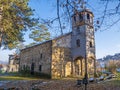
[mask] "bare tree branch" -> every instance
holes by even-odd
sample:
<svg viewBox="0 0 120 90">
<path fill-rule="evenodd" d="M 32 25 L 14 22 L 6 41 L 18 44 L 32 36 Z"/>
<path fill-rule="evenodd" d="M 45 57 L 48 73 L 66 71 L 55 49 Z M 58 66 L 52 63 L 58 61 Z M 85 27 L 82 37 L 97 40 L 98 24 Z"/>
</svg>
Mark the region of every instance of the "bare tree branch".
<svg viewBox="0 0 120 90">
<path fill-rule="evenodd" d="M 120 6 L 120 1 L 118 5 L 116 8 L 116 13 L 118 13 L 118 10 Z"/>
<path fill-rule="evenodd" d="M 106 12 L 109 0 L 108 2 L 107 0 L 107 4 L 106 2 L 104 13 L 103 18 L 101 22 L 100 27 L 101 27 L 104 21 L 106 14 Z"/>
<path fill-rule="evenodd" d="M 110 26 L 105 29 L 101 31 L 104 31 L 109 29 L 120 21 L 120 18 L 114 22 L 110 25 L 108 25 Z"/>
<path fill-rule="evenodd" d="M 61 31 L 61 35 L 63 35 L 63 32 L 61 22 L 59 12 L 59 0 L 57 0 L 57 14 L 58 18 Z"/>
</svg>

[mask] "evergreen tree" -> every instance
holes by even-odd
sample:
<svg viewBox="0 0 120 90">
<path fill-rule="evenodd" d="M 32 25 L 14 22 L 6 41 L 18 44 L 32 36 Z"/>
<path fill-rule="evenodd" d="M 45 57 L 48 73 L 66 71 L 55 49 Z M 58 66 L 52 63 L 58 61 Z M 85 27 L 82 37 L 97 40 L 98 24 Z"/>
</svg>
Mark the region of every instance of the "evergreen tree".
<svg viewBox="0 0 120 90">
<path fill-rule="evenodd" d="M 32 17 L 33 15 L 33 11 L 28 5 L 29 0 L 0 0 L 0 9 L 1 7 L 0 12 L 0 47 L 4 46 L 2 47 L 6 48 L 11 49 L 15 47 L 16 47 L 17 43 L 20 41 L 24 41 L 23 37 L 24 33 L 24 31 L 30 30 L 31 28 L 31 30 L 37 27 L 38 23 L 38 19 L 36 19 Z"/>
<path fill-rule="evenodd" d="M 39 25 L 39 29 L 35 30 L 33 30 L 31 34 L 29 36 L 30 38 L 37 42 L 42 42 L 46 40 L 49 40 L 50 38 L 50 33 L 48 32 L 48 28 L 44 25 Z"/>
</svg>

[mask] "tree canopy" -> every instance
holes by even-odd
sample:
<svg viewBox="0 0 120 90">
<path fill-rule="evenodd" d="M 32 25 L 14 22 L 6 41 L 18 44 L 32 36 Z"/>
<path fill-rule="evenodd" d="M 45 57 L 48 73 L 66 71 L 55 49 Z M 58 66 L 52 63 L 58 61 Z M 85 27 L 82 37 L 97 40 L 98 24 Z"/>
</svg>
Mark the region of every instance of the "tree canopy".
<svg viewBox="0 0 120 90">
<path fill-rule="evenodd" d="M 31 30 L 37 27 L 38 23 L 38 19 L 36 19 L 32 17 L 33 15 L 33 11 L 28 5 L 29 0 L 0 0 L 0 17 L 1 15 L 0 20 L 0 47 L 8 48 L 11 49 L 15 47 L 19 41 L 23 41 L 24 40 L 23 35 L 24 35 L 24 31 L 30 30 L 31 28 Z"/>
<path fill-rule="evenodd" d="M 32 32 L 29 36 L 30 38 L 37 42 L 42 42 L 46 40 L 49 40 L 50 38 L 50 33 L 48 32 L 48 28 L 44 25 L 39 25 L 39 29 L 37 30 L 33 30 Z"/>
</svg>

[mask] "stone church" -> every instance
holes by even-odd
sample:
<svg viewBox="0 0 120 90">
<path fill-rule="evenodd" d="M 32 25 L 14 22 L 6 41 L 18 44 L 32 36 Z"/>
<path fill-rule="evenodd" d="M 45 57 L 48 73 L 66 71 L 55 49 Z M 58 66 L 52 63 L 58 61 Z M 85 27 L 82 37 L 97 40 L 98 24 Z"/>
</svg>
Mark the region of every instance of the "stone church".
<svg viewBox="0 0 120 90">
<path fill-rule="evenodd" d="M 37 45 L 26 48 L 21 50 L 20 57 L 20 68 L 22 71 L 26 67 L 33 73 L 35 72 L 42 73 L 46 74 L 51 75 L 51 78 L 68 77 L 72 76 L 75 77 L 84 76 L 86 70 L 88 73 L 89 74 L 94 74 L 96 71 L 96 66 L 95 61 L 96 63 L 95 48 L 94 31 L 93 20 L 94 14 L 88 9 L 83 9 L 75 13 L 71 16 L 72 24 L 72 30 L 71 32 L 64 35 L 58 37 L 52 40 L 47 41 Z M 86 65 L 87 69 L 85 67 Z"/>
</svg>

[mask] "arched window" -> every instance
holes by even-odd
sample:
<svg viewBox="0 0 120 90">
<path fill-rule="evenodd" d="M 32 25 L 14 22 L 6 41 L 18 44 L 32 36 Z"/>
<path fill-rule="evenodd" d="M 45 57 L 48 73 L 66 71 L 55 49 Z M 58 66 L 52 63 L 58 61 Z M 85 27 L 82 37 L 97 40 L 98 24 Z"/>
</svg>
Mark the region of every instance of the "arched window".
<svg viewBox="0 0 120 90">
<path fill-rule="evenodd" d="M 90 40 L 89 44 L 91 48 L 92 46 L 92 42 Z"/>
<path fill-rule="evenodd" d="M 90 19 L 90 15 L 88 13 L 87 15 L 87 19 Z"/>
<path fill-rule="evenodd" d="M 41 60 L 43 56 L 41 52 L 40 56 Z"/>
<path fill-rule="evenodd" d="M 76 42 L 77 47 L 80 47 L 80 39 L 77 39 Z"/>
<path fill-rule="evenodd" d="M 23 70 L 27 69 L 26 68 L 25 64 L 24 66 L 23 64 Z"/>
<path fill-rule="evenodd" d="M 41 73 L 42 69 L 42 65 L 39 65 L 39 70 Z"/>
<path fill-rule="evenodd" d="M 83 18 L 82 14 L 79 14 L 79 20 L 82 21 L 83 19 Z"/>
</svg>

